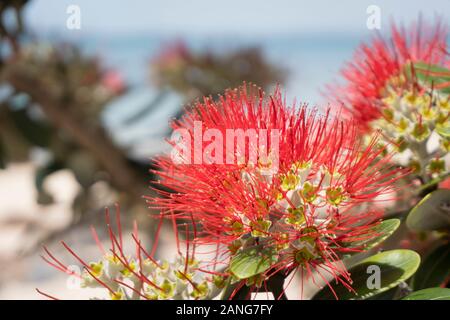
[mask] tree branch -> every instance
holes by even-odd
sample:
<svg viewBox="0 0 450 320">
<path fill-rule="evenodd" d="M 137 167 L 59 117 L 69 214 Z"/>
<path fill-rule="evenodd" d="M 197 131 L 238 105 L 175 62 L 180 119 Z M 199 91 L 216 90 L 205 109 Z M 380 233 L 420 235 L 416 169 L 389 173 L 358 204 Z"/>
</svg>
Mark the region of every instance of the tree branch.
<svg viewBox="0 0 450 320">
<path fill-rule="evenodd" d="M 144 182 L 128 164 L 125 154 L 115 146 L 101 125 L 89 125 L 88 127 L 75 111 L 82 106 L 69 105 L 65 105 L 56 97 L 52 96 L 48 89 L 42 85 L 39 80 L 27 75 L 26 71 L 14 70 L 7 70 L 4 75 L 4 79 L 19 91 L 27 93 L 33 101 L 40 105 L 42 110 L 53 125 L 71 135 L 78 145 L 89 151 L 98 161 L 103 168 L 109 173 L 113 185 L 118 189 L 139 197 L 141 196 L 145 187 Z"/>
</svg>

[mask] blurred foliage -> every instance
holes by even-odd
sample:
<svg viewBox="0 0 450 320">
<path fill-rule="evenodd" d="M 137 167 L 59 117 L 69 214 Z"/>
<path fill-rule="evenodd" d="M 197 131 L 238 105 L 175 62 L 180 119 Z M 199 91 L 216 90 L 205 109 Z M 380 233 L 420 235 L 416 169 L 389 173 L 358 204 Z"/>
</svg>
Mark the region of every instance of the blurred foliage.
<svg viewBox="0 0 450 320">
<path fill-rule="evenodd" d="M 2 52 L 5 47 L 5 43 L 8 43 L 12 50 L 17 51 L 19 48 L 18 39 L 23 32 L 24 31 L 24 27 L 22 15 L 22 11 L 25 6 L 30 0 L 2 0 L 0 3 L 0 48 Z M 14 15 L 15 19 L 14 23 L 12 25 L 11 23 L 7 24 L 6 21 L 7 20 L 6 16 L 9 11 Z M 3 63 L 3 61 L 0 57 L 0 67 Z"/>
<path fill-rule="evenodd" d="M 52 198 L 44 189 L 46 178 L 60 170 L 70 169 L 81 188 L 74 204 L 79 214 L 96 208 L 92 188 L 98 182 L 106 182 L 111 191 L 119 191 L 121 203 L 139 204 L 140 196 L 147 191 L 149 159 L 135 159 L 112 139 L 102 122 L 102 113 L 110 102 L 128 92 L 127 86 L 117 71 L 105 69 L 98 58 L 85 55 L 76 45 L 61 43 L 51 44 L 42 41 L 38 38 L 31 41 L 27 37 L 28 33 L 22 21 L 23 8 L 28 1 L 24 0 L 0 2 L 0 44 L 3 48 L 0 65 L 0 169 L 11 163 L 34 160 L 37 165 L 35 183 L 38 193 L 38 202 L 42 204 L 52 204 Z M 151 63 L 152 73 L 161 93 L 175 92 L 184 96 L 188 102 L 203 95 L 216 94 L 227 88 L 241 85 L 244 80 L 266 87 L 283 81 L 285 75 L 280 69 L 267 62 L 258 48 L 242 49 L 221 55 L 210 52 L 193 53 L 182 42 L 163 50 Z M 160 105 L 154 106 L 153 102 L 131 118 L 129 126 Z"/>
<path fill-rule="evenodd" d="M 102 178 L 102 169 L 97 159 L 78 143 L 77 138 L 58 125 L 54 125 L 41 107 L 27 91 L 9 81 L 13 77 L 25 75 L 27 80 L 38 81 L 40 86 L 46 88 L 45 97 L 59 102 L 58 108 L 69 111 L 86 129 L 101 125 L 101 113 L 106 104 L 126 90 L 125 85 L 117 73 L 103 69 L 99 62 L 96 58 L 83 56 L 76 47 L 66 44 L 55 46 L 43 44 L 33 44 L 23 48 L 1 70 L 0 79 L 4 89 L 10 93 L 3 99 L 0 111 L 0 141 L 2 141 L 3 151 L 0 155 L 1 160 L 5 165 L 10 162 L 28 161 L 33 151 L 40 150 L 44 157 L 37 170 L 35 179 L 39 202 L 47 204 L 51 202 L 51 198 L 45 193 L 44 186 L 45 177 L 59 170 L 70 169 L 82 187 L 82 193 Z"/>
<path fill-rule="evenodd" d="M 153 60 L 151 66 L 151 75 L 154 82 L 160 87 L 169 87 L 187 97 L 188 101 L 199 97 L 219 94 L 230 88 L 239 87 L 243 82 L 252 83 L 266 89 L 279 83 L 283 83 L 286 77 L 285 71 L 266 60 L 259 48 L 245 48 L 218 54 L 212 51 L 196 52 L 180 41 L 166 46 L 161 51 Z"/>
<path fill-rule="evenodd" d="M 112 70 L 105 70 L 98 59 L 94 57 L 84 56 L 76 46 L 68 44 L 50 45 L 41 43 L 37 44 L 28 45 L 21 50 L 19 54 L 14 57 L 14 61 L 5 66 L 6 72 L 26 72 L 30 78 L 38 78 L 42 85 L 48 88 L 50 94 L 57 97 L 68 104 L 75 104 L 81 106 L 76 110 L 80 116 L 85 117 L 87 121 L 100 121 L 99 117 L 105 105 L 115 97 L 121 94 L 125 91 L 125 84 L 119 73 Z"/>
<path fill-rule="evenodd" d="M 117 146 L 104 128 L 101 117 L 106 105 L 127 90 L 125 83 L 117 72 L 105 69 L 99 59 L 83 54 L 76 46 L 68 44 L 48 44 L 37 39 L 32 42 L 28 39 L 22 16 L 26 1 L 13 0 L 0 2 L 0 44 L 1 48 L 0 77 L 0 168 L 4 168 L 10 163 L 33 160 L 37 166 L 35 182 L 38 193 L 38 201 L 43 204 L 50 204 L 53 198 L 44 191 L 45 180 L 51 173 L 68 168 L 81 186 L 79 194 L 73 203 L 80 213 L 95 208 L 100 204 L 93 200 L 96 196 L 90 191 L 96 183 L 102 181 L 121 193 L 131 204 L 137 202 L 146 186 L 146 179 L 140 175 L 145 165 L 129 158 L 126 152 Z"/>
</svg>

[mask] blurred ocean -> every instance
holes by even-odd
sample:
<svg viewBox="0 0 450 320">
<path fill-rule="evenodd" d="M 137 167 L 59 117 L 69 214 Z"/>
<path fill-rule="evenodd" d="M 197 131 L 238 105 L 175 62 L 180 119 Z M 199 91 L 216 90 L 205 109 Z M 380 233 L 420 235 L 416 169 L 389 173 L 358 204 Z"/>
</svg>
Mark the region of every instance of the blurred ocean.
<svg viewBox="0 0 450 320">
<path fill-rule="evenodd" d="M 288 101 L 307 102 L 312 106 L 326 106 L 327 102 L 320 93 L 326 85 L 338 78 L 339 72 L 344 63 L 352 58 L 354 50 L 368 36 L 360 35 L 337 34 L 333 37 L 329 34 L 287 35 L 254 38 L 226 36 L 194 36 L 179 38 L 170 38 L 166 36 L 142 34 L 90 35 L 83 34 L 68 40 L 77 43 L 87 54 L 98 56 L 106 67 L 114 69 L 120 72 L 131 89 L 126 95 L 114 101 L 108 106 L 104 119 L 114 137 L 121 145 L 130 149 L 137 158 L 147 158 L 165 150 L 163 139 L 169 131 L 168 122 L 182 106 L 182 99 L 173 94 L 164 99 L 162 103 L 131 126 L 124 124 L 126 118 L 131 116 L 149 105 L 159 92 L 153 88 L 149 78 L 149 62 L 164 44 L 177 40 L 183 40 L 194 50 L 212 50 L 218 53 L 243 47 L 259 47 L 270 61 L 286 70 L 288 75 L 287 82 L 283 87 Z M 48 36 L 48 40 L 57 40 L 58 36 Z"/>
<path fill-rule="evenodd" d="M 209 49 L 218 52 L 230 50 L 237 48 L 256 46 L 261 48 L 270 61 L 285 68 L 290 73 L 286 88 L 288 95 L 313 104 L 321 102 L 320 89 L 335 78 L 344 61 L 351 59 L 354 50 L 362 40 L 367 39 L 364 35 L 333 34 L 310 34 L 308 35 L 286 35 L 252 38 L 248 37 L 218 36 L 190 36 L 181 38 L 194 50 L 202 50 Z M 88 36 L 84 35 L 76 40 L 91 54 L 99 54 L 110 67 L 116 68 L 123 73 L 129 83 L 133 85 L 148 85 L 148 63 L 152 56 L 157 52 L 161 45 L 177 39 L 161 36 L 137 34 L 129 35 L 97 36 Z"/>
</svg>

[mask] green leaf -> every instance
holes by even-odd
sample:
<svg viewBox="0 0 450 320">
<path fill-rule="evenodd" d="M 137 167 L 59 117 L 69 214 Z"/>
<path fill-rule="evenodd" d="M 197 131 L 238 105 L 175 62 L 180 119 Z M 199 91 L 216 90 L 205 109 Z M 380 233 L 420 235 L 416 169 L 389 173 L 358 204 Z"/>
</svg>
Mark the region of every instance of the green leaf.
<svg viewBox="0 0 450 320">
<path fill-rule="evenodd" d="M 230 270 L 237 278 L 242 279 L 246 279 L 251 277 L 262 273 L 269 269 L 276 260 L 276 253 L 272 248 L 268 247 L 264 248 L 262 245 L 251 247 L 244 249 L 236 254 L 231 260 L 230 266 Z"/>
<path fill-rule="evenodd" d="M 432 84 L 434 87 L 437 85 L 448 82 L 450 81 L 450 70 L 441 66 L 430 64 L 423 62 L 416 62 L 413 64 L 414 68 L 414 72 L 418 80 L 431 88 Z M 445 87 L 437 90 L 447 94 L 450 94 L 450 86 Z M 410 66 L 408 65 L 407 74 L 411 74 Z"/>
<path fill-rule="evenodd" d="M 414 276 L 412 284 L 414 289 L 416 290 L 440 286 L 450 275 L 450 245 L 448 243 L 438 247 L 434 250 L 425 258 L 416 274 Z"/>
<path fill-rule="evenodd" d="M 363 247 L 366 251 L 378 245 L 388 238 L 391 235 L 395 232 L 400 225 L 400 219 L 389 219 L 383 221 L 372 228 L 368 231 L 366 235 L 371 237 L 367 239 L 348 243 L 350 247 Z"/>
<path fill-rule="evenodd" d="M 412 209 L 407 218 L 406 221 L 407 226 L 412 230 L 419 231 L 429 231 L 450 228 L 450 190 L 446 189 L 440 189 L 435 191 L 434 191 L 426 196 Z"/>
<path fill-rule="evenodd" d="M 429 288 L 421 290 L 412 293 L 402 299 L 403 300 L 450 300 L 450 289 L 446 288 Z"/>
<path fill-rule="evenodd" d="M 340 283 L 335 285 L 331 284 L 338 298 L 343 300 L 358 299 L 366 299 L 395 287 L 412 276 L 416 271 L 420 263 L 420 256 L 415 252 L 410 250 L 400 249 L 382 252 L 367 258 L 357 264 L 349 270 L 353 282 L 352 287 L 355 292 L 349 291 L 345 286 Z M 315 295 L 313 299 L 322 300 L 335 299 L 334 295 L 328 286 L 326 286 Z M 379 272 L 380 286 L 373 288 L 368 286 L 374 284 L 371 280 L 378 274 L 367 268 L 379 267 Z"/>
</svg>

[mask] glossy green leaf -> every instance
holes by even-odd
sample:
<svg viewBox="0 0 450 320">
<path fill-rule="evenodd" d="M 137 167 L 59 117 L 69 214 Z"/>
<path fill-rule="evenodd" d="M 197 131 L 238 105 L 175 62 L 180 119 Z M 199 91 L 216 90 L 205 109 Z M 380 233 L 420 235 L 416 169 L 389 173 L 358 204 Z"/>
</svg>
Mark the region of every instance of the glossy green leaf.
<svg viewBox="0 0 450 320">
<path fill-rule="evenodd" d="M 414 68 L 414 72 L 418 80 L 423 83 L 429 86 L 429 87 L 433 86 L 435 87 L 440 84 L 446 83 L 450 81 L 450 70 L 441 66 L 426 63 L 422 62 L 417 62 L 413 64 Z M 450 86 L 444 86 L 444 88 L 437 89 L 440 91 L 447 94 L 450 94 Z M 406 73 L 411 74 L 410 66 L 408 71 L 408 68 Z"/>
<path fill-rule="evenodd" d="M 400 219 L 389 219 L 381 222 L 368 231 L 366 235 L 368 239 L 351 242 L 350 241 L 349 246 L 356 247 L 361 247 L 368 250 L 378 245 L 388 238 L 391 235 L 395 232 L 400 225 Z"/>
<path fill-rule="evenodd" d="M 450 244 L 447 243 L 434 249 L 428 256 L 426 256 L 416 274 L 414 275 L 412 284 L 414 289 L 416 290 L 440 286 L 450 275 Z"/>
<path fill-rule="evenodd" d="M 230 270 L 233 274 L 235 276 L 240 279 L 246 279 L 256 275 L 260 274 L 269 269 L 276 260 L 276 253 L 270 248 L 265 248 L 262 246 L 253 246 L 245 249 L 237 253 L 231 260 L 230 266 Z"/>
<path fill-rule="evenodd" d="M 446 288 L 429 288 L 421 290 L 412 293 L 402 299 L 403 300 L 450 300 L 450 289 Z"/>
<path fill-rule="evenodd" d="M 366 299 L 391 289 L 410 278 L 416 271 L 420 263 L 420 256 L 415 252 L 410 250 L 400 249 L 382 252 L 367 258 L 357 264 L 349 270 L 353 282 L 352 287 L 355 292 L 349 290 L 341 284 L 331 284 L 338 298 L 342 300 L 359 299 Z M 335 299 L 335 296 L 328 286 L 326 286 L 314 296 L 314 299 L 323 300 Z M 380 282 L 378 287 L 372 280 L 378 275 Z"/>
<path fill-rule="evenodd" d="M 407 218 L 406 221 L 407 226 L 412 230 L 419 231 L 429 231 L 450 228 L 450 190 L 446 189 L 440 189 L 435 191 L 434 191 L 426 196 L 412 209 Z"/>
</svg>

